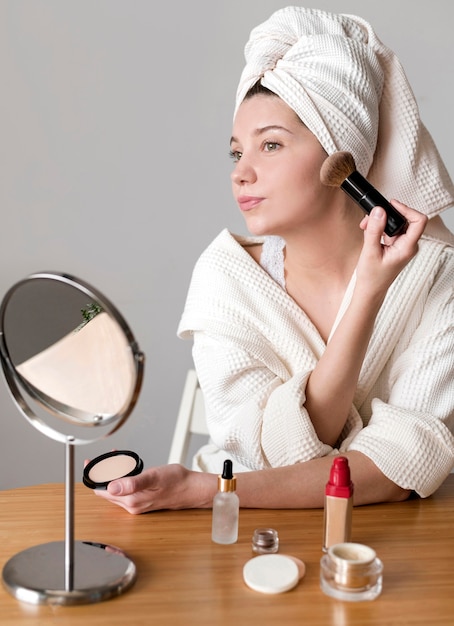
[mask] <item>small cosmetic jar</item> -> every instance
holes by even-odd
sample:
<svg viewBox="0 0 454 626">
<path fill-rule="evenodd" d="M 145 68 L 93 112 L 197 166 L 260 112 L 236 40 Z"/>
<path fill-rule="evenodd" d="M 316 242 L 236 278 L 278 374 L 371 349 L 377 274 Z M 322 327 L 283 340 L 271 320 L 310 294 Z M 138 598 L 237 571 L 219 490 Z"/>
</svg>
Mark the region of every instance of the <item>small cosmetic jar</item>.
<svg viewBox="0 0 454 626">
<path fill-rule="evenodd" d="M 275 529 L 269 528 L 259 528 L 254 530 L 252 541 L 252 551 L 257 554 L 265 554 L 278 552 L 279 546 L 279 540 L 278 533 Z"/>
<path fill-rule="evenodd" d="M 320 567 L 320 583 L 322 591 L 327 595 L 342 600 L 355 601 L 374 600 L 382 591 L 382 580 L 383 564 L 377 557 L 375 551 L 366 545 L 355 543 L 339 543 L 330 547 L 325 555 L 321 558 Z"/>
<path fill-rule="evenodd" d="M 143 469 L 143 460 L 134 452 L 126 450 L 120 450 L 118 451 L 112 451 L 101 455 L 93 459 L 85 466 L 83 474 L 83 483 L 88 487 L 92 489 L 107 489 L 108 484 L 113 480 L 129 476 L 133 476 L 141 473 Z"/>
</svg>

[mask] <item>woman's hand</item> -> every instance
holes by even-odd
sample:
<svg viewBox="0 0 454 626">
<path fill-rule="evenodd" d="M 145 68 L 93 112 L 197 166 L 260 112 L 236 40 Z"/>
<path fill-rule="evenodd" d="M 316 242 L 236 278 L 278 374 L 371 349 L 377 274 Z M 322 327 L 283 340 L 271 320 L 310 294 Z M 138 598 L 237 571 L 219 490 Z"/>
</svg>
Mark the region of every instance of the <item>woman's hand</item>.
<svg viewBox="0 0 454 626">
<path fill-rule="evenodd" d="M 167 509 L 210 508 L 217 488 L 217 479 L 215 475 L 191 471 L 179 464 L 171 464 L 147 469 L 137 476 L 127 477 L 112 481 L 108 486 L 107 490 L 95 490 L 96 495 L 104 498 L 122 507 L 131 514 L 139 514 L 151 511 Z"/>
<path fill-rule="evenodd" d="M 363 287 L 384 296 L 388 288 L 403 268 L 416 254 L 418 250 L 418 242 L 424 230 L 428 220 L 427 216 L 393 199 L 392 204 L 407 220 L 408 224 L 406 232 L 391 238 L 383 234 L 386 223 L 386 214 L 383 208 L 375 207 L 368 216 L 364 217 L 360 225 L 364 233 L 364 243 L 357 267 L 357 280 Z"/>
</svg>

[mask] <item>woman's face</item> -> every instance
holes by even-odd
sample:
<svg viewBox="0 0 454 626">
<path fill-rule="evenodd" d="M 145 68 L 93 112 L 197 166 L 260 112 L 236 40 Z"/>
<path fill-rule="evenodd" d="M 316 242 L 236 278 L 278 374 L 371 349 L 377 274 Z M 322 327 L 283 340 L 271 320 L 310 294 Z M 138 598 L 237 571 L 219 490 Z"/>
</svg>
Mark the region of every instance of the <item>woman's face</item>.
<svg viewBox="0 0 454 626">
<path fill-rule="evenodd" d="M 295 229 L 307 228 L 327 219 L 327 208 L 332 205 L 334 196 L 340 192 L 320 184 L 320 168 L 327 155 L 315 136 L 302 123 L 293 110 L 278 97 L 259 94 L 243 101 L 235 117 L 231 142 L 231 154 L 234 161 L 234 169 L 231 175 L 233 194 L 245 218 L 248 230 L 255 235 L 280 235 L 285 238 L 287 233 L 295 233 Z"/>
</svg>

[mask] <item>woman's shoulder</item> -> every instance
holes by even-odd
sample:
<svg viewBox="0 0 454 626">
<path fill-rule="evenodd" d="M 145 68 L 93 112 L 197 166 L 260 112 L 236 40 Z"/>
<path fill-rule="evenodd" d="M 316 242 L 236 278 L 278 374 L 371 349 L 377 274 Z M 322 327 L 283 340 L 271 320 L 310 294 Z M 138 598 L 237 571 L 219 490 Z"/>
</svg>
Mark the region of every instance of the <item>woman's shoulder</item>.
<svg viewBox="0 0 454 626">
<path fill-rule="evenodd" d="M 419 242 L 419 250 L 416 258 L 420 261 L 415 263 L 421 270 L 421 266 L 437 268 L 438 272 L 449 273 L 451 276 L 454 271 L 454 236 L 439 217 L 435 217 L 430 220 L 422 237 Z"/>
<path fill-rule="evenodd" d="M 427 246 L 438 246 L 441 248 L 452 248 L 454 251 L 454 235 L 441 218 L 440 216 L 436 216 L 428 221 L 428 222 L 421 240 L 421 244 L 427 242 Z"/>
<path fill-rule="evenodd" d="M 259 237 L 247 235 L 236 234 L 225 227 L 211 242 L 207 247 L 206 250 L 222 250 L 239 251 L 243 249 L 249 250 L 249 248 L 258 247 L 262 245 L 265 239 L 264 237 Z"/>
<path fill-rule="evenodd" d="M 237 271 L 257 271 L 258 266 L 281 287 L 285 289 L 284 268 L 284 255 L 285 241 L 279 236 L 266 236 L 262 237 L 238 235 L 225 228 L 211 243 L 201 255 L 196 265 L 196 270 L 211 268 L 222 266 L 226 269 L 231 264 L 235 265 Z"/>
<path fill-rule="evenodd" d="M 223 229 L 206 247 L 200 255 L 196 263 L 195 269 L 202 267 L 210 266 L 213 264 L 233 262 L 238 263 L 251 261 L 252 258 L 255 262 L 260 259 L 260 252 L 263 242 L 263 238 L 236 234 L 227 229 Z"/>
</svg>

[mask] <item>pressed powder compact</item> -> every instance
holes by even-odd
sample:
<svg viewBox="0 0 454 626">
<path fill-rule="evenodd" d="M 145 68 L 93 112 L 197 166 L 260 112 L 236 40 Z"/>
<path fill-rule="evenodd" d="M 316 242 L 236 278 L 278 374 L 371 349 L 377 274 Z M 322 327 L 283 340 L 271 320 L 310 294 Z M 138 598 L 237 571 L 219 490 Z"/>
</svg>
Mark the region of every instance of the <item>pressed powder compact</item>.
<svg viewBox="0 0 454 626">
<path fill-rule="evenodd" d="M 143 469 L 143 460 L 134 452 L 126 450 L 120 450 L 118 451 L 113 451 L 100 455 L 89 462 L 84 469 L 83 476 L 83 483 L 88 487 L 92 489 L 107 489 L 108 484 L 113 480 L 129 476 L 134 476 L 140 474 Z"/>
</svg>

